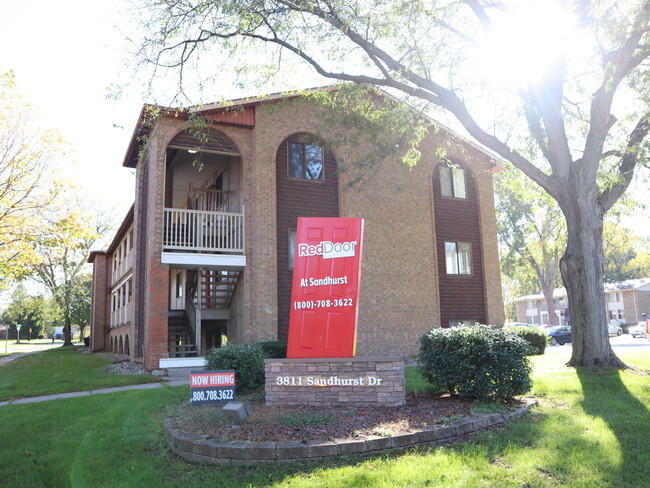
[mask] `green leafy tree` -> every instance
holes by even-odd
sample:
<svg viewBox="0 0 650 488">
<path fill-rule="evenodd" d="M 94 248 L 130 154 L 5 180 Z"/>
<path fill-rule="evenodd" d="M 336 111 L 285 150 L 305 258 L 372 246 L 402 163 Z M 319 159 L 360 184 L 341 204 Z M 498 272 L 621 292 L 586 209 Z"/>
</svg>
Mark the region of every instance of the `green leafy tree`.
<svg viewBox="0 0 650 488">
<path fill-rule="evenodd" d="M 611 282 L 650 277 L 650 242 L 632 231 L 614 222 L 605 222 L 603 233 L 605 272 L 605 280 Z"/>
<path fill-rule="evenodd" d="M 71 323 L 79 327 L 80 333 L 80 340 L 83 340 L 86 327 L 90 324 L 91 308 L 91 297 L 92 277 L 92 273 L 83 273 L 73 279 L 72 284 L 71 313 Z"/>
<path fill-rule="evenodd" d="M 538 186 L 514 168 L 508 167 L 499 173 L 495 181 L 497 220 L 499 241 L 502 245 L 502 271 L 508 276 L 515 279 L 520 277 L 529 281 L 530 275 L 534 276 L 536 287 L 532 290 L 527 290 L 528 294 L 541 289 L 545 301 L 549 324 L 555 326 L 559 325 L 559 318 L 555 312 L 553 293 L 558 281 L 560 272 L 559 265 L 561 254 L 566 245 L 566 230 L 560 209 L 552 198 Z"/>
<path fill-rule="evenodd" d="M 87 262 L 88 255 L 93 245 L 102 234 L 108 230 L 109 226 L 101 214 L 92 215 L 88 210 L 77 210 L 85 207 L 81 203 L 70 199 L 67 204 L 52 215 L 33 242 L 38 260 L 32 268 L 32 277 L 46 287 L 59 307 L 63 322 L 64 346 L 72 345 L 71 326 L 75 317 L 81 317 L 84 313 L 76 302 L 83 290 L 83 281 L 82 274 Z"/>
<path fill-rule="evenodd" d="M 12 294 L 11 301 L 3 313 L 2 319 L 6 324 L 10 325 L 10 336 L 17 338 L 16 329 L 17 324 L 21 324 L 20 334 L 20 338 L 28 340 L 38 337 L 45 325 L 46 307 L 46 301 L 42 295 L 30 296 L 22 285 L 18 285 Z"/>
<path fill-rule="evenodd" d="M 288 71 L 297 79 L 292 59 L 305 64 L 326 79 L 378 86 L 425 109 L 432 106 L 451 116 L 471 137 L 523 172 L 557 202 L 566 220 L 567 242 L 560 266 L 571 309 L 574 339 L 570 364 L 576 366 L 624 366 L 609 346 L 603 279 L 604 260 L 602 233 L 604 216 L 626 191 L 638 166 L 646 161 L 647 135 L 650 128 L 648 71 L 650 8 L 648 0 L 620 2 L 614 0 L 553 2 L 469 0 L 390 0 L 371 2 L 356 0 L 186 0 L 182 1 L 142 0 L 133 12 L 138 31 L 134 38 L 138 58 L 153 69 L 151 86 L 155 86 L 155 76 L 177 70 L 181 94 L 193 86 L 204 86 L 202 74 L 217 80 L 232 65 L 240 79 L 252 74 L 263 81 Z"/>
<path fill-rule="evenodd" d="M 61 187 L 61 183 L 52 169 L 55 158 L 64 153 L 64 146 L 59 135 L 55 132 L 42 130 L 38 125 L 37 113 L 17 91 L 15 79 L 12 72 L 0 73 L 0 288 L 6 288 L 11 281 L 24 277 L 29 265 L 33 264 L 35 257 L 30 241 L 39 225 L 39 212 L 56 202 Z"/>
</svg>

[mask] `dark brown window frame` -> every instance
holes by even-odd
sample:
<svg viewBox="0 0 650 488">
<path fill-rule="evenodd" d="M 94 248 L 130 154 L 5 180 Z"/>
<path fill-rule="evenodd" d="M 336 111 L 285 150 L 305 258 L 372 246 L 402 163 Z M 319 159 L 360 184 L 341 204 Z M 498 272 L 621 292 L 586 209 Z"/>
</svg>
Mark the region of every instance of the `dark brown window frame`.
<svg viewBox="0 0 650 488">
<path fill-rule="evenodd" d="M 325 183 L 325 151 L 322 143 L 316 139 L 310 140 L 305 140 L 301 137 L 302 140 L 295 140 L 298 138 L 287 138 L 287 177 L 289 180 L 300 181 L 304 181 L 312 183 Z M 303 175 L 306 175 L 307 170 L 306 165 L 306 152 L 305 148 L 307 145 L 320 147 L 321 152 L 321 164 L 322 166 L 320 175 L 320 179 L 315 179 L 307 178 L 304 176 L 300 178 L 291 175 L 291 154 L 290 145 L 292 144 L 299 144 L 303 146 L 302 157 L 303 161 L 302 162 Z"/>
</svg>

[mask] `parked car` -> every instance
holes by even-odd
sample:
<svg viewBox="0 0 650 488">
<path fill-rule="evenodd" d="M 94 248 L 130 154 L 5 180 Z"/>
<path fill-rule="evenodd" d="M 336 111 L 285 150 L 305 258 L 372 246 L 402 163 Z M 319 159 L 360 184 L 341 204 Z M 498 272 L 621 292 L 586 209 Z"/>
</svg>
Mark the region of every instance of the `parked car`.
<svg viewBox="0 0 650 488">
<path fill-rule="evenodd" d="M 618 326 L 614 325 L 608 325 L 608 332 L 609 336 L 614 336 L 612 335 L 620 336 L 622 333 L 622 328 Z"/>
<path fill-rule="evenodd" d="M 56 340 L 62 340 L 63 338 L 63 334 L 61 333 L 56 333 L 53 335 L 53 339 Z"/>
<path fill-rule="evenodd" d="M 514 322 L 504 323 L 504 327 L 523 327 L 538 328 L 538 326 L 533 324 L 525 323 Z"/>
<path fill-rule="evenodd" d="M 546 330 L 547 334 L 550 338 L 551 345 L 562 345 L 566 343 L 571 343 L 572 341 L 571 326 L 559 326 L 557 327 L 551 327 Z"/>
<path fill-rule="evenodd" d="M 647 336 L 647 332 L 645 326 L 645 322 L 639 322 L 634 328 L 630 329 L 630 332 L 633 338 L 639 337 L 646 338 Z"/>
</svg>

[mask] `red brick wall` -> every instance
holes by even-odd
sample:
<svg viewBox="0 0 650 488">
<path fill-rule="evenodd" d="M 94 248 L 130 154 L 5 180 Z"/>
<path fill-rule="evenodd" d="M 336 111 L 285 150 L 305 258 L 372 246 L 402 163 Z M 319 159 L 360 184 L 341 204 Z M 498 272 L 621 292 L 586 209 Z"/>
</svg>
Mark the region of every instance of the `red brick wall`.
<svg viewBox="0 0 650 488">
<path fill-rule="evenodd" d="M 90 347 L 93 352 L 104 350 L 106 346 L 105 340 L 109 325 L 108 320 L 108 313 L 110 305 L 110 301 L 109 297 L 110 287 L 109 283 L 110 277 L 110 256 L 104 253 L 96 253 L 93 262 L 92 304 L 90 335 Z"/>
<path fill-rule="evenodd" d="M 325 150 L 324 165 L 324 178 L 322 182 L 318 182 L 288 178 L 288 159 L 287 154 L 289 141 L 302 141 L 298 134 L 285 140 L 279 146 L 276 157 L 277 239 L 277 284 L 278 306 L 278 339 L 287 341 L 293 270 L 289 269 L 289 257 L 288 240 L 289 230 L 296 229 L 298 217 L 339 217 L 339 212 L 337 163 L 333 154 Z"/>
<path fill-rule="evenodd" d="M 410 354 L 416 352 L 418 337 L 432 326 L 440 325 L 442 305 L 438 301 L 440 262 L 444 267 L 444 251 L 439 255 L 436 219 L 445 220 L 445 215 L 434 214 L 432 177 L 440 146 L 447 144 L 449 155 L 465 163 L 475 176 L 474 203 L 476 220 L 470 225 L 477 240 L 473 255 L 485 258 L 474 263 L 475 278 L 482 274 L 485 284 L 467 291 L 481 298 L 482 317 L 468 317 L 464 305 L 462 318 L 473 318 L 495 323 L 503 321 L 490 159 L 478 150 L 443 133 L 431 131 L 421 146 L 423 158 L 415 168 L 408 168 L 396 157 L 381 161 L 369 181 L 354 189 L 343 189 L 354 174 L 341 173 L 328 176 L 328 167 L 350 171 L 349 162 L 363 158 L 371 148 L 366 143 L 334 148 L 339 161 L 325 161 L 325 183 L 295 182 L 286 178 L 286 138 L 294 133 L 318 133 L 325 141 L 337 139 L 320 122 L 319 113 L 311 103 L 288 103 L 256 107 L 256 126 L 253 130 L 224 126 L 219 127 L 238 147 L 242 160 L 241 185 L 244 193 L 247 265 L 238 288 L 241 298 L 241 315 L 232 338 L 237 342 L 253 342 L 285 335 L 289 311 L 281 305 L 289 303 L 291 274 L 288 269 L 288 231 L 299 215 L 361 217 L 366 220 L 360 308 L 358 354 Z M 183 121 L 170 118 L 159 122 L 143 161 L 138 164 L 138 198 L 135 211 L 138 249 L 134 296 L 138 309 L 136 336 L 145 348 L 136 352 L 145 355 L 147 367 L 158 367 L 158 360 L 167 355 L 168 268 L 160 263 L 165 151 L 168 143 L 183 127 Z M 325 188 L 331 183 L 332 206 L 324 204 L 315 187 Z M 309 185 L 305 188 L 284 188 L 290 183 Z M 317 208 L 306 210 L 306 204 L 321 200 Z"/>
</svg>

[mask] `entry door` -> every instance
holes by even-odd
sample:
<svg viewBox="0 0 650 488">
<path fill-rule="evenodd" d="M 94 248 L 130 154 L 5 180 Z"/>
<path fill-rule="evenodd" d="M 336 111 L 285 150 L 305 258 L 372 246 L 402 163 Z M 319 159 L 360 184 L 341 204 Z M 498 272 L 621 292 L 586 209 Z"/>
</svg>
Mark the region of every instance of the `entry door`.
<svg viewBox="0 0 650 488">
<path fill-rule="evenodd" d="M 183 270 L 178 271 L 176 270 L 172 270 L 172 275 L 170 281 L 170 310 L 185 310 L 185 276 L 186 272 Z"/>
<path fill-rule="evenodd" d="M 354 357 L 356 350 L 356 341 L 363 220 L 355 218 L 299 218 L 296 236 L 296 251 L 295 255 L 287 358 Z"/>
</svg>

